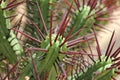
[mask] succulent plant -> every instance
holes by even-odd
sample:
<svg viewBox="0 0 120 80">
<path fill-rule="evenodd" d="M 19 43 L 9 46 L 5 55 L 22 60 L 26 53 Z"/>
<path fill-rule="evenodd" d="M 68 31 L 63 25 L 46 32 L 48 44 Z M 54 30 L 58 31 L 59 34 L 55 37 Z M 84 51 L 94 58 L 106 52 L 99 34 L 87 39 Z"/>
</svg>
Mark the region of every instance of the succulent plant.
<svg viewBox="0 0 120 80">
<path fill-rule="evenodd" d="M 8 68 L 8 72 L 7 72 L 5 77 L 1 77 L 1 79 L 5 80 L 7 78 L 23 80 L 27 77 L 31 80 L 102 80 L 109 80 L 114 79 L 114 76 L 118 75 L 119 71 L 119 59 L 118 55 L 120 50 L 118 48 L 112 55 L 111 51 L 114 46 L 115 42 L 116 41 L 112 42 L 114 35 L 114 31 L 113 34 L 110 40 L 108 47 L 105 54 L 101 53 L 100 46 L 99 48 L 99 43 L 96 36 L 96 32 L 99 31 L 99 28 L 105 28 L 99 24 L 106 24 L 107 20 L 111 19 L 109 16 L 109 12 L 118 7 L 112 5 L 111 7 L 106 6 L 104 1 L 98 0 L 65 0 L 63 1 L 67 7 L 65 14 L 64 12 L 63 14 L 61 10 L 62 18 L 61 23 L 58 23 L 58 25 L 54 25 L 54 18 L 59 17 L 54 15 L 56 9 L 56 5 L 58 5 L 60 1 L 54 0 L 30 0 L 26 1 L 28 4 L 27 9 L 28 7 L 28 13 L 27 15 L 23 14 L 27 19 L 27 21 L 24 32 L 18 29 L 20 26 L 21 22 L 17 23 L 14 27 L 10 28 L 10 23 L 11 25 L 9 14 L 10 16 L 9 9 L 13 9 L 19 4 L 25 3 L 22 1 L 18 3 L 13 3 L 17 0 L 13 0 L 13 1 L 7 4 L 6 3 L 5 1 L 1 1 L 0 14 L 0 28 L 1 26 L 0 33 L 0 38 L 0 46 L 3 48 L 0 48 L 0 52 L 3 56 L 1 58 L 1 65 L 3 62 L 3 60 L 7 61 L 7 65 L 12 65 L 12 68 Z M 84 47 L 89 47 L 89 42 L 91 42 L 95 40 L 97 44 L 97 51 L 98 51 L 97 55 L 96 55 L 92 53 L 88 53 L 84 49 Z M 16 37 L 16 33 L 20 33 L 28 39 L 25 41 L 23 41 L 23 45 L 20 44 L 20 40 Z M 86 60 L 86 56 L 91 60 L 90 62 Z M 97 56 L 97 59 L 93 58 Z M 6 68 L 5 63 L 3 69 L 5 66 Z M 13 71 L 13 73 L 11 72 L 9 71 Z"/>
</svg>

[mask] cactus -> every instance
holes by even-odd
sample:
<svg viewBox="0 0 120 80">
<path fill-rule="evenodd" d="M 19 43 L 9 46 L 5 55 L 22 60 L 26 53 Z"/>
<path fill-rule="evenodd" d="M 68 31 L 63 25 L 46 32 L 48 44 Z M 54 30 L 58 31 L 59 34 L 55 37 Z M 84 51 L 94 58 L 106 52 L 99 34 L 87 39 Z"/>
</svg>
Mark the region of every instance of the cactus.
<svg viewBox="0 0 120 80">
<path fill-rule="evenodd" d="M 6 7 L 6 6 L 5 2 L 2 1 L 0 8 L 0 18 L 1 16 L 0 24 L 1 30 L 0 28 L 1 32 L 0 30 L 1 33 L 0 38 L 1 36 L 0 40 L 1 38 L 0 42 L 1 50 L 0 50 L 2 54 L 6 57 L 7 57 L 8 61 L 11 63 L 13 63 L 17 61 L 17 56 L 18 54 L 22 54 L 23 52 L 23 50 L 16 37 L 12 30 L 9 29 L 10 25 L 10 20 L 9 19 L 5 19 L 7 16 L 8 18 L 8 13 L 10 13 L 6 10 L 1 9 Z"/>
<path fill-rule="evenodd" d="M 104 3 L 99 0 L 63 0 L 66 6 L 67 4 L 66 13 L 63 13 L 62 18 L 61 23 L 59 23 L 53 27 L 55 21 L 53 20 L 58 16 L 54 16 L 54 10 L 56 10 L 56 6 L 60 2 L 56 0 L 27 0 L 28 6 L 27 5 L 28 10 L 28 14 L 23 16 L 27 17 L 27 24 L 24 31 L 19 30 L 17 27 L 10 28 L 11 21 L 10 20 L 9 13 L 9 9 L 13 9 L 19 4 L 21 4 L 25 1 L 17 3 L 14 0 L 7 4 L 3 1 L 0 2 L 0 37 L 0 54 L 2 55 L 0 58 L 1 59 L 0 64 L 3 64 L 2 62 L 3 60 L 7 61 L 8 66 L 8 72 L 6 72 L 6 76 L 4 76 L 0 78 L 4 80 L 7 78 L 23 80 L 27 77 L 31 80 L 112 80 L 119 72 L 119 57 L 116 56 L 118 55 L 120 51 L 118 48 L 112 55 L 112 48 L 114 47 L 115 41 L 113 42 L 112 43 L 115 31 L 113 33 L 110 40 L 107 50 L 105 54 L 101 53 L 98 40 L 97 41 L 96 33 L 99 29 L 99 24 L 105 24 L 106 17 L 110 17 L 109 16 L 108 12 L 113 10 L 113 7 L 111 10 L 111 7 L 107 8 Z M 88 52 L 83 49 L 83 45 L 85 47 L 89 47 L 90 49 L 89 41 L 93 41 L 94 40 L 94 38 L 97 44 L 97 51 L 98 51 L 97 55 L 90 53 L 86 53 Z M 28 39 L 23 43 L 24 47 L 20 44 L 20 40 L 18 40 L 15 33 L 19 33 L 25 36 Z M 91 62 L 87 61 L 83 58 L 87 56 L 91 59 Z M 16 26 L 20 27 L 20 21 Z M 9 68 L 10 65 L 12 65 L 12 68 Z M 94 57 L 98 57 L 95 60 Z M 99 21 L 102 20 L 103 22 Z M 4 65 L 6 68 L 5 63 Z"/>
</svg>

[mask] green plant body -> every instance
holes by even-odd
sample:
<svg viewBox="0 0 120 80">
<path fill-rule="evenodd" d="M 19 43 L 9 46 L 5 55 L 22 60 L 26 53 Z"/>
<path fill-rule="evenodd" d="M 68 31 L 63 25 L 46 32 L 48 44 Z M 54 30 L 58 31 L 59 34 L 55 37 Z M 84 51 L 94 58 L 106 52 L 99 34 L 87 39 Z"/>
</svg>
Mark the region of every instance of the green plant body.
<svg viewBox="0 0 120 80">
<path fill-rule="evenodd" d="M 17 61 L 17 57 L 16 54 L 14 54 L 14 51 L 8 40 L 8 37 L 9 37 L 9 31 L 6 25 L 7 22 L 6 22 L 6 20 L 4 15 L 5 14 L 0 5 L 0 16 L 1 18 L 0 18 L 1 20 L 0 20 L 0 38 L 1 40 L 0 40 L 0 46 L 1 47 L 0 50 L 2 54 L 4 54 L 4 56 L 6 56 L 8 59 L 10 63 L 12 63 Z M 8 23 L 9 24 L 9 23 Z M 14 55 L 13 54 L 14 54 Z M 12 58 L 12 59 L 11 58 Z"/>
<path fill-rule="evenodd" d="M 43 75 L 48 74 L 49 74 L 49 73 L 51 70 L 53 66 L 54 63 L 55 65 L 55 62 L 59 56 L 59 52 L 62 51 L 66 52 L 68 49 L 66 44 L 65 44 L 61 47 L 59 47 L 61 43 L 62 44 L 64 40 L 65 39 L 61 37 L 63 36 L 59 36 L 56 42 L 55 43 L 55 39 L 56 35 L 54 34 L 52 34 L 52 39 L 51 40 L 52 44 L 50 47 L 50 39 L 48 35 L 45 39 L 45 41 L 44 39 L 41 45 L 41 48 L 44 48 L 48 50 L 49 51 L 44 53 L 40 52 L 36 54 L 37 56 L 35 57 L 34 58 L 37 64 L 36 65 L 38 69 L 38 73 L 41 79 Z M 31 66 L 32 66 L 31 60 L 29 66 L 28 64 L 24 72 L 23 73 L 21 78 L 19 79 L 25 79 L 23 78 L 27 75 L 30 76 L 31 74 L 31 72 L 30 72 L 32 68 Z M 44 58 L 40 60 L 39 60 L 38 56 L 40 55 L 42 55 L 43 53 L 44 57 L 43 55 Z"/>
<path fill-rule="evenodd" d="M 97 60 L 99 61 L 97 61 L 87 69 L 83 72 L 81 73 L 76 74 L 73 76 L 68 77 L 68 80 L 72 80 L 70 79 L 75 80 L 93 80 L 91 79 L 96 80 L 111 80 L 111 77 L 116 75 L 115 70 L 116 72 L 117 68 L 115 68 L 108 70 L 110 69 L 106 70 L 106 69 L 110 67 L 113 63 L 111 59 L 110 58 L 106 61 L 105 59 L 107 58 L 104 56 L 102 56 L 102 61 Z"/>
<path fill-rule="evenodd" d="M 8 10 L 4 10 L 2 9 L 6 7 L 6 4 L 3 0 L 0 6 L 0 18 L 1 16 L 0 21 L 0 48 L 1 46 L 0 50 L 1 52 L 0 53 L 3 54 L 3 57 L 6 57 L 8 62 L 11 63 L 15 63 L 17 60 L 18 56 L 19 54 L 19 56 L 23 54 L 24 50 L 23 52 L 23 48 L 20 44 L 16 36 L 13 31 L 13 30 L 8 29 L 10 28 L 10 19 L 4 19 L 8 17 L 9 13 L 9 11 Z"/>
<path fill-rule="evenodd" d="M 12 0 L 7 4 L 6 5 L 6 1 L 2 0 L 1 2 L 0 0 L 0 73 L 0 79 L 3 80 L 10 79 L 17 80 L 15 79 L 23 80 L 27 77 L 31 80 L 110 80 L 114 79 L 115 76 L 118 75 L 120 67 L 120 63 L 118 55 L 120 51 L 119 47 L 112 55 L 112 49 L 114 46 L 115 42 L 116 41 L 112 42 L 114 35 L 114 31 L 112 35 L 107 49 L 105 55 L 101 54 L 99 44 L 96 33 L 99 30 L 96 30 L 96 25 L 98 29 L 100 27 L 98 23 L 102 24 L 103 23 L 98 21 L 102 20 L 104 23 L 108 23 L 104 21 L 108 19 L 105 18 L 110 16 L 107 14 L 114 9 L 109 8 L 108 11 L 103 1 L 97 0 L 28 0 L 22 1 Z M 23 12 L 22 16 L 16 25 L 12 28 L 11 27 L 11 20 L 15 18 L 17 16 L 10 16 L 10 11 L 19 5 L 24 4 L 26 1 L 28 14 L 24 14 Z M 86 49 L 83 48 L 85 47 L 89 47 L 91 49 L 89 42 L 89 41 L 93 41 L 95 40 L 97 44 L 96 48 L 97 50 L 97 54 L 93 54 L 90 50 L 91 53 L 87 53 Z M 62 4 L 68 7 L 64 9 L 65 11 L 60 10 L 60 15 L 58 14 L 57 16 L 53 14 L 57 11 L 55 6 L 60 7 L 62 6 L 58 5 L 61 1 L 66 2 Z M 19 30 L 20 25 L 22 21 L 23 16 L 27 18 L 25 29 L 24 31 Z M 22 41 L 23 43 L 21 46 L 20 41 L 19 39 L 18 41 L 17 34 L 18 33 L 19 33 L 27 39 L 26 41 Z M 60 23 L 54 24 L 55 23 L 58 15 L 62 19 Z M 84 58 L 88 58 L 92 61 L 86 61 L 88 60 Z"/>
</svg>

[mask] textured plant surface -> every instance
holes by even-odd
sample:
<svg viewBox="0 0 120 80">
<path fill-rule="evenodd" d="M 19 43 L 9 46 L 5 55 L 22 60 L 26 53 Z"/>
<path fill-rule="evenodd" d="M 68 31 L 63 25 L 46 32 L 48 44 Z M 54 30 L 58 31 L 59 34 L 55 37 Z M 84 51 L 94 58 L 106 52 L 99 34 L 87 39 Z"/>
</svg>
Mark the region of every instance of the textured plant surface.
<svg viewBox="0 0 120 80">
<path fill-rule="evenodd" d="M 109 42 L 108 48 L 106 49 L 106 53 L 102 53 L 97 38 L 96 32 L 101 28 L 105 29 L 104 25 L 110 20 L 112 19 L 109 14 L 112 10 L 117 8 L 118 6 L 111 4 L 117 0 L 115 0 L 112 2 L 109 0 L 63 0 L 65 7 L 59 11 L 57 8 L 61 7 L 61 2 L 57 0 L 30 0 L 18 2 L 15 0 L 10 1 L 9 3 L 2 0 L 0 3 L 0 56 L 0 79 L 3 80 L 9 79 L 7 80 L 27 80 L 27 78 L 31 80 L 111 80 L 119 74 L 120 63 L 119 58 L 119 53 L 120 49 L 119 48 L 114 52 L 112 52 L 113 46 L 114 48 L 115 41 L 113 40 L 115 31 L 113 33 Z M 10 16 L 10 12 L 16 7 L 21 4 L 25 3 L 29 4 L 27 6 L 28 15 L 20 13 L 23 15 L 14 26 L 11 27 L 12 18 L 14 18 L 17 16 Z M 88 53 L 85 49 L 87 46 L 91 51 L 90 43 L 94 41 L 97 43 L 96 50 L 97 48 L 97 53 Z M 26 25 L 24 31 L 19 30 L 19 27 L 21 27 L 22 21 L 23 16 L 27 18 Z M 25 37 L 25 39 L 23 42 L 20 37 L 19 39 L 16 37 L 18 33 Z"/>
</svg>

